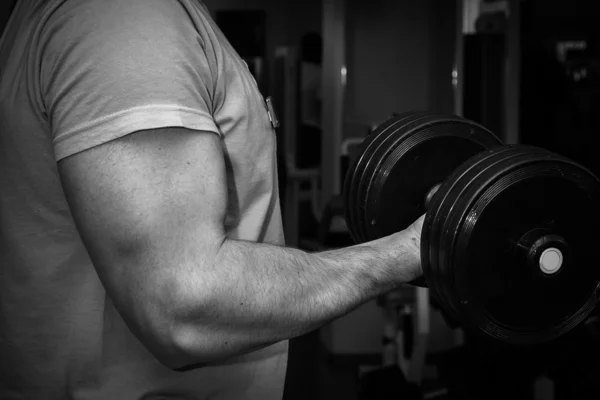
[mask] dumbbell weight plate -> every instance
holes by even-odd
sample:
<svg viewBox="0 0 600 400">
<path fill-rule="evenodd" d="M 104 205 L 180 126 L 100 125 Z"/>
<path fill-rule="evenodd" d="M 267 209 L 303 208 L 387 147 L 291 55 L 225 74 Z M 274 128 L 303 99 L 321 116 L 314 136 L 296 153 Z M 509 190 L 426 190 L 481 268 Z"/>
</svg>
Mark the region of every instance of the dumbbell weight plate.
<svg viewBox="0 0 600 400">
<path fill-rule="evenodd" d="M 377 173 L 397 146 L 399 133 L 403 135 L 411 131 L 411 127 L 419 127 L 426 121 L 435 116 L 435 114 L 427 112 L 420 112 L 416 113 L 408 113 L 407 117 L 402 119 L 401 123 L 395 124 L 386 136 L 385 142 L 383 140 L 372 155 L 372 160 L 365 168 L 361 178 L 357 182 L 358 190 L 357 188 L 359 209 L 358 227 L 364 241 L 373 240 L 369 238 L 378 237 L 379 236 L 373 236 L 369 233 L 370 223 L 367 214 L 368 198 L 373 180 L 377 178 Z"/>
<path fill-rule="evenodd" d="M 380 136 L 383 136 L 393 122 L 393 118 L 390 118 L 383 123 L 362 142 L 359 149 L 359 156 L 349 167 L 345 177 L 344 186 L 345 217 L 347 224 L 350 228 L 350 232 L 352 237 L 355 242 L 362 242 L 356 235 L 356 231 L 353 229 L 354 225 L 354 221 L 356 192 L 354 183 L 357 175 L 361 174 L 365 164 L 370 160 L 370 156 L 372 152 L 371 146 L 380 139 Z"/>
<path fill-rule="evenodd" d="M 435 279 L 444 294 L 443 305 L 458 313 L 461 321 L 505 342 L 529 344 L 544 342 L 563 335 L 585 319 L 598 303 L 599 296 L 600 268 L 595 251 L 600 236 L 595 229 L 581 229 L 585 226 L 597 226 L 600 222 L 600 181 L 584 168 L 565 158 L 541 149 L 522 146 L 507 146 L 478 155 L 461 166 L 438 192 L 439 213 L 431 222 L 430 236 L 437 234 L 438 246 L 430 245 L 430 255 L 437 250 L 437 259 L 428 260 L 436 272 Z"/>
<path fill-rule="evenodd" d="M 364 213 L 364 204 L 365 190 L 364 181 L 369 179 L 367 174 L 372 173 L 373 168 L 380 162 L 381 156 L 390 146 L 390 140 L 396 132 L 404 128 L 407 123 L 432 114 L 429 112 L 406 112 L 390 118 L 383 123 L 364 141 L 363 148 L 361 155 L 356 162 L 347 175 L 347 181 L 344 187 L 345 192 L 346 209 L 350 211 L 347 217 L 348 225 L 352 227 L 352 236 L 356 242 L 364 242 L 370 240 L 366 237 L 364 220 L 361 215 Z"/>
<path fill-rule="evenodd" d="M 390 119 L 380 126 L 365 140 L 361 155 L 349 170 L 345 179 L 344 194 L 346 209 L 346 221 L 355 242 L 369 241 L 404 229 L 421 215 L 425 213 L 425 200 L 429 191 L 443 180 L 460 164 L 481 151 L 501 145 L 501 141 L 486 129 L 475 123 L 456 116 L 427 113 L 406 113 Z M 422 286 L 426 285 L 425 279 L 413 283 Z M 428 270 L 425 264 L 422 269 Z"/>
<path fill-rule="evenodd" d="M 451 233 L 444 228 L 444 224 L 449 218 L 450 213 L 455 209 L 457 200 L 463 196 L 467 188 L 465 183 L 466 179 L 470 179 L 468 173 L 479 169 L 485 162 L 490 163 L 489 159 L 501 157 L 502 153 L 510 149 L 507 147 L 503 147 L 497 151 L 488 150 L 479 153 L 453 171 L 440 187 L 431 202 L 423 225 L 421 245 L 421 258 L 423 265 L 428 265 L 424 272 L 428 281 L 435 281 L 441 285 L 435 285 L 435 295 L 440 301 L 441 305 L 449 316 L 459 321 L 460 317 L 457 305 L 453 296 L 448 293 L 453 286 L 440 284 L 443 282 L 452 282 L 453 278 L 447 269 L 440 269 L 439 255 L 446 256 L 447 252 L 440 248 L 441 237 Z"/>
<path fill-rule="evenodd" d="M 354 241 L 358 243 L 364 241 L 356 227 L 358 223 L 355 216 L 358 212 L 358 208 L 356 205 L 358 183 L 363 174 L 365 169 L 373 160 L 372 156 L 376 149 L 385 141 L 389 134 L 394 132 L 394 128 L 404 120 L 413 115 L 415 113 L 402 113 L 385 121 L 374 130 L 361 144 L 360 155 L 351 166 L 346 174 L 344 185 L 344 197 L 346 214 L 345 218 L 350 229 L 351 235 Z"/>
<path fill-rule="evenodd" d="M 384 148 L 373 156 L 373 160 L 357 182 L 359 189 L 356 193 L 359 202 L 357 218 L 364 224 L 364 239 L 373 240 L 399 231 L 405 228 L 425 212 L 425 199 L 432 188 L 445 180 L 450 173 L 462 163 L 479 152 L 501 145 L 501 141 L 488 130 L 473 122 L 455 116 L 433 115 L 422 116 L 417 114 L 414 119 L 396 129 L 389 135 Z"/>
</svg>

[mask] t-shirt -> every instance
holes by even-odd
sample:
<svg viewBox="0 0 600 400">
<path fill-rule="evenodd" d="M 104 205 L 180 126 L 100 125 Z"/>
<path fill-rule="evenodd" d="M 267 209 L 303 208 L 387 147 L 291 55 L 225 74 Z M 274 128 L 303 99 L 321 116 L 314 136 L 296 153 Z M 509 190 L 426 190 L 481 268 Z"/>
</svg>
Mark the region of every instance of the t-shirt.
<svg viewBox="0 0 600 400">
<path fill-rule="evenodd" d="M 126 327 L 103 287 L 75 227 L 57 172 L 57 161 L 139 130 L 174 127 L 213 132 L 222 138 L 230 198 L 226 222 L 229 238 L 283 244 L 283 237 L 277 183 L 275 136 L 265 103 L 249 70 L 221 33 L 200 0 L 21 0 L 15 9 L 0 42 L 0 398 L 4 400 L 21 399 L 133 400 L 166 399 L 279 399 L 282 395 L 287 358 L 287 342 L 281 342 L 259 351 L 186 372 L 175 372 L 161 365 Z"/>
</svg>

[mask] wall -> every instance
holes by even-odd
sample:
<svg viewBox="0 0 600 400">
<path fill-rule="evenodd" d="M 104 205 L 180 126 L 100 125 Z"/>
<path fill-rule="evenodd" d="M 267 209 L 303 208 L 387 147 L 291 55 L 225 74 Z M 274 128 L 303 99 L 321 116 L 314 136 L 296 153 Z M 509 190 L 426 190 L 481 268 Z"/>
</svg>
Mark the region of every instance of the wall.
<svg viewBox="0 0 600 400">
<path fill-rule="evenodd" d="M 429 109 L 452 112 L 451 72 L 454 54 L 455 0 L 349 0 L 347 12 L 347 47 L 348 79 L 346 95 L 346 136 L 364 136 L 366 127 L 389 116 L 393 112 Z"/>
<path fill-rule="evenodd" d="M 430 48 L 431 0 L 407 0 L 401 1 L 387 0 L 365 1 L 349 1 L 347 17 L 348 75 L 347 114 L 360 121 L 373 121 L 387 116 L 395 111 L 429 108 L 428 71 L 430 67 Z"/>
<path fill-rule="evenodd" d="M 266 11 L 267 15 L 267 48 L 273 49 L 276 45 L 297 43 L 302 34 L 311 30 L 321 32 L 321 0 L 308 0 L 300 2 L 292 2 L 276 0 L 204 0 L 204 2 L 213 15 L 219 10 L 246 10 L 261 9 Z"/>
<path fill-rule="evenodd" d="M 276 0 L 203 0 L 214 18 L 217 11 L 224 10 L 266 10 L 266 35 L 267 69 L 271 63 L 276 47 L 283 45 L 298 45 L 301 37 L 307 32 L 322 32 L 322 11 L 321 0 L 306 0 L 301 2 Z M 270 71 L 266 71 L 270 75 Z"/>
</svg>

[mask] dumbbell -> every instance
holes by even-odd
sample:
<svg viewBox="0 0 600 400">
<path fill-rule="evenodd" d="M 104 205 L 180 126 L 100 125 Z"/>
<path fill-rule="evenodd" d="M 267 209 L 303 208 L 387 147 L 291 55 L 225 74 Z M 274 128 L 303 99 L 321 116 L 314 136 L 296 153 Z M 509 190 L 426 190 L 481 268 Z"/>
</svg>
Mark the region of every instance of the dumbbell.
<svg viewBox="0 0 600 400">
<path fill-rule="evenodd" d="M 518 344 L 532 344 L 550 341 L 570 331 L 591 313 L 600 300 L 600 259 L 596 249 L 600 247 L 600 181 L 588 170 L 572 160 L 538 147 L 504 144 L 490 131 L 477 123 L 457 116 L 418 112 L 395 115 L 379 126 L 363 142 L 360 154 L 348 170 L 344 184 L 345 217 L 353 240 L 358 243 L 370 241 L 404 229 L 420 216 L 426 213 L 421 240 L 421 257 L 424 276 L 420 284 L 428 287 L 444 312 L 467 328 L 478 329 L 500 341 Z"/>
</svg>

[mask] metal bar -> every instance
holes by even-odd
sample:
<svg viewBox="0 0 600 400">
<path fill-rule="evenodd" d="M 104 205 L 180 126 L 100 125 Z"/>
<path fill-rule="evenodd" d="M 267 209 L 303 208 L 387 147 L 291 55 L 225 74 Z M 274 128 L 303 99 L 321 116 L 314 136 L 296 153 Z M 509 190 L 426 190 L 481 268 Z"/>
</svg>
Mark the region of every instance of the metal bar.
<svg viewBox="0 0 600 400">
<path fill-rule="evenodd" d="M 341 193 L 340 165 L 341 161 L 341 148 L 343 137 L 344 92 L 346 75 L 345 56 L 346 39 L 345 34 L 345 12 L 346 0 L 323 0 L 323 76 L 322 83 L 323 91 L 322 114 L 322 158 L 321 169 L 322 173 L 321 192 L 321 209 L 335 195 Z"/>
</svg>

